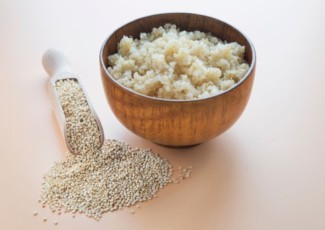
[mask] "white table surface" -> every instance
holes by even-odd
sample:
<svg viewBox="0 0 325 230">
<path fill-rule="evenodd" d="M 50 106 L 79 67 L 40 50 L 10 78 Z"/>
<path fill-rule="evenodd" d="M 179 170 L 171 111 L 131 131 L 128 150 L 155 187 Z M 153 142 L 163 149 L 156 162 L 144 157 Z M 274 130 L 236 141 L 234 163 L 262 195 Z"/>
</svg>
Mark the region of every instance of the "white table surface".
<svg viewBox="0 0 325 230">
<path fill-rule="evenodd" d="M 182 0 L 138 1 L 74 1 L 0 0 L 0 181 L 0 229 L 122 229 L 171 229 L 176 229 L 287 230 L 325 230 L 325 224 L 325 62 L 325 0 L 296 1 L 265 0 L 257 1 L 188 1 Z M 100 79 L 98 57 L 102 42 L 114 29 L 127 22 L 143 16 L 157 13 L 178 11 L 204 14 L 224 20 L 242 30 L 254 43 L 257 53 L 257 71 L 251 99 L 243 115 L 231 129 L 216 139 L 196 147 L 185 149 L 169 149 L 151 143 L 131 133 L 118 122 L 107 105 Z M 70 214 L 57 215 L 50 213 L 47 208 L 42 209 L 38 203 L 42 174 L 57 160 L 61 159 L 65 150 L 62 137 L 52 111 L 52 105 L 46 90 L 48 78 L 41 64 L 42 53 L 51 46 L 59 46 L 68 53 L 75 71 L 83 77 L 88 93 L 103 124 L 106 136 L 125 141 L 134 146 L 152 149 L 170 160 L 173 165 L 194 166 L 192 178 L 177 185 L 170 185 L 159 192 L 157 199 L 144 203 L 135 214 L 131 214 L 129 209 L 107 214 L 98 222 L 81 215 L 73 219 Z M 39 215 L 34 218 L 33 211 L 38 211 Z M 49 218 L 47 223 L 42 222 L 43 217 Z M 52 224 L 58 220 L 58 227 Z"/>
</svg>

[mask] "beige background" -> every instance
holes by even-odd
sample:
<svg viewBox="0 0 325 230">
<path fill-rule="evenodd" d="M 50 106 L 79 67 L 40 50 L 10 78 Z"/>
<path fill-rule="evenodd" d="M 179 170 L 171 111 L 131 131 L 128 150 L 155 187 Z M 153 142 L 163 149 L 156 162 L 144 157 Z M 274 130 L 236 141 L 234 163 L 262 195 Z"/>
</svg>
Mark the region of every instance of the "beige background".
<svg viewBox="0 0 325 230">
<path fill-rule="evenodd" d="M 325 73 L 325 0 L 283 1 L 278 0 L 214 1 L 163 0 L 157 1 L 74 1 L 0 0 L 0 7 L 0 123 L 0 229 L 159 229 L 179 229 L 290 230 L 325 230 L 325 120 Z M 251 98 L 246 110 L 238 122 L 227 132 L 216 139 L 196 147 L 187 149 L 169 149 L 151 143 L 132 134 L 117 121 L 108 107 L 101 85 L 98 60 L 100 46 L 104 40 L 114 29 L 131 20 L 145 15 L 171 11 L 183 11 L 209 15 L 226 21 L 242 30 L 254 42 L 257 52 L 257 66 L 256 79 Z M 194 166 L 193 177 L 181 184 L 168 186 L 159 193 L 158 198 L 143 204 L 134 215 L 128 209 L 104 215 L 101 221 L 97 222 L 80 215 L 74 219 L 68 214 L 57 216 L 40 207 L 38 202 L 42 174 L 57 160 L 61 159 L 65 150 L 62 137 L 52 111 L 52 105 L 46 90 L 47 78 L 41 64 L 42 53 L 50 46 L 59 46 L 69 54 L 74 70 L 83 77 L 87 91 L 102 121 L 107 137 L 123 140 L 135 146 L 153 149 L 170 160 L 173 165 Z M 48 217 L 48 223 L 42 223 L 42 217 Z M 33 217 L 33 211 L 39 211 L 39 216 Z M 53 221 L 59 221 L 59 226 L 54 227 Z"/>
</svg>

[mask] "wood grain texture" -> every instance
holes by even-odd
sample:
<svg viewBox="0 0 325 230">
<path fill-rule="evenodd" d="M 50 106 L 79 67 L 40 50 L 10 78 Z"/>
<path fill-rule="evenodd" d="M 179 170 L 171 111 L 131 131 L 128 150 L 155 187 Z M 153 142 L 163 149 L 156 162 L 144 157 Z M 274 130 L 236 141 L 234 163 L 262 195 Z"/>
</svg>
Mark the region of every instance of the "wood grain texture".
<svg viewBox="0 0 325 230">
<path fill-rule="evenodd" d="M 219 135 L 231 127 L 241 115 L 244 110 L 249 99 L 254 79 L 256 58 L 254 48 L 250 41 L 240 32 L 233 27 L 219 20 L 207 16 L 184 13 L 171 13 L 150 16 L 138 19 L 125 25 L 114 31 L 104 43 L 100 55 L 100 68 L 103 85 L 108 102 L 113 112 L 122 124 L 134 133 L 144 138 L 159 144 L 171 146 L 188 146 L 202 143 Z M 153 27 L 164 25 L 166 23 L 171 23 L 175 24 L 183 30 L 191 31 L 196 30 L 204 32 L 210 32 L 211 34 L 229 42 L 235 41 L 246 47 L 245 59 L 249 63 L 250 67 L 248 74 L 232 89 L 222 94 L 205 99 L 184 101 L 166 100 L 145 96 L 132 91 L 117 83 L 107 70 L 108 64 L 108 56 L 117 52 L 117 44 L 123 35 L 132 36 L 138 39 L 140 32 L 150 32 Z"/>
</svg>

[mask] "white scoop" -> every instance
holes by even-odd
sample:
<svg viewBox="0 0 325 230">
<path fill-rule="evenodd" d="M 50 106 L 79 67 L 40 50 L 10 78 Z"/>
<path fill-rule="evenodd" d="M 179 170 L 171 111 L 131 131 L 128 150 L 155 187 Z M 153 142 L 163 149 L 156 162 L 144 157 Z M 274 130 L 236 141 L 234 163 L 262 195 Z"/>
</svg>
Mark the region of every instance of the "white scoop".
<svg viewBox="0 0 325 230">
<path fill-rule="evenodd" d="M 102 126 L 100 121 L 86 93 L 82 82 L 80 78 L 77 74 L 70 72 L 70 63 L 68 59 L 65 54 L 61 51 L 57 49 L 51 48 L 46 51 L 43 56 L 42 60 L 43 66 L 46 71 L 50 77 L 49 88 L 52 98 L 55 109 L 55 113 L 61 129 L 64 135 L 66 145 L 71 153 L 76 154 L 72 149 L 67 139 L 66 119 L 55 88 L 56 84 L 56 81 L 61 80 L 68 79 L 72 79 L 76 80 L 79 84 L 86 98 L 89 107 L 91 112 L 97 123 L 99 130 L 101 134 L 100 147 L 104 144 L 104 134 Z"/>
</svg>

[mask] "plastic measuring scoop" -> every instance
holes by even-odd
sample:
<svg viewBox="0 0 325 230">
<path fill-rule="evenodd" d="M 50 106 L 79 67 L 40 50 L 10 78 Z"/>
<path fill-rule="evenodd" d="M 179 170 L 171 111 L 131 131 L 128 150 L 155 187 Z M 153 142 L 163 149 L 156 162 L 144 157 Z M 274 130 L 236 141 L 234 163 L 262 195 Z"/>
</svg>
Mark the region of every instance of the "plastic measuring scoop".
<svg viewBox="0 0 325 230">
<path fill-rule="evenodd" d="M 55 48 L 51 48 L 46 51 L 43 56 L 42 59 L 43 66 L 46 71 L 50 77 L 49 85 L 49 89 L 52 99 L 56 116 L 60 127 L 64 135 L 65 142 L 70 152 L 74 154 L 79 154 L 74 152 L 68 141 L 67 136 L 66 119 L 61 105 L 59 99 L 56 89 L 56 81 L 61 80 L 69 79 L 74 80 L 78 82 L 84 94 L 86 99 L 92 115 L 96 121 L 99 131 L 101 135 L 100 140 L 100 144 L 99 148 L 103 146 L 104 140 L 104 134 L 102 126 L 100 121 L 87 95 L 82 81 L 78 75 L 70 71 L 70 63 L 66 55 L 61 51 Z"/>
</svg>

